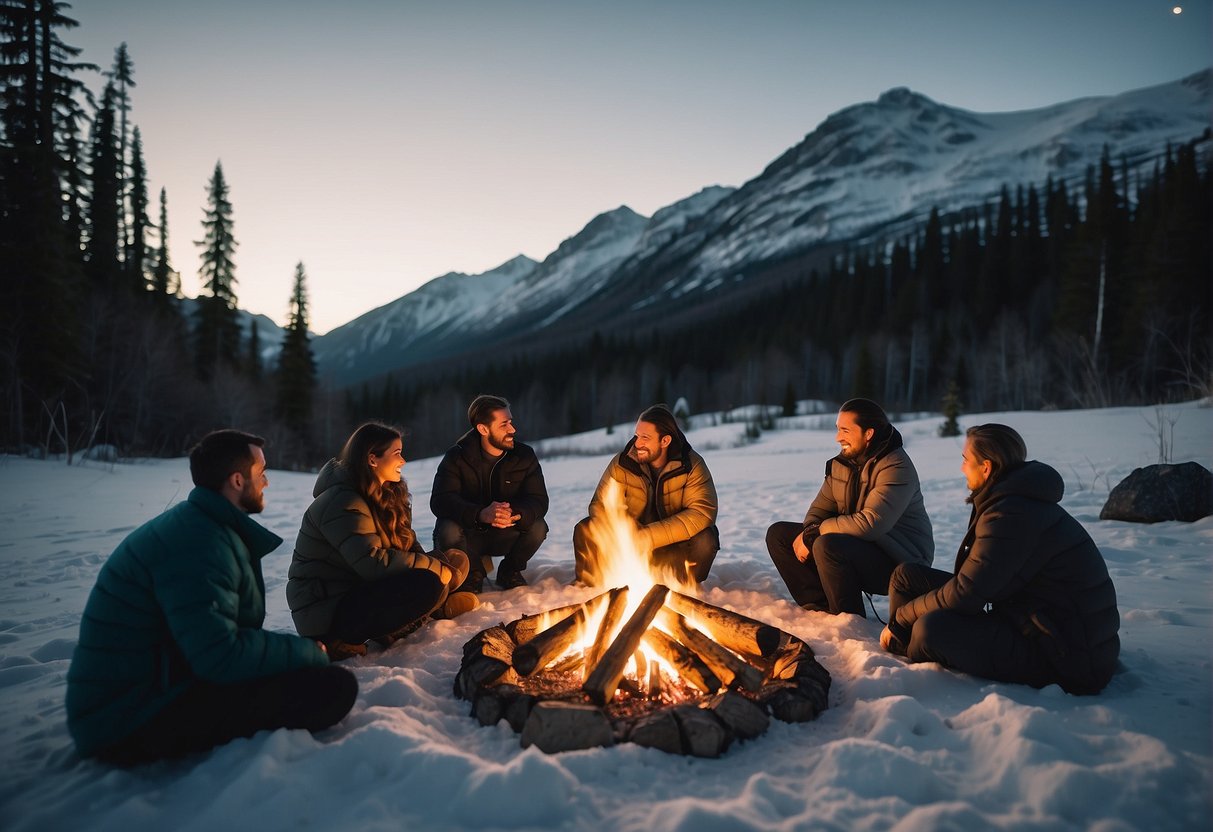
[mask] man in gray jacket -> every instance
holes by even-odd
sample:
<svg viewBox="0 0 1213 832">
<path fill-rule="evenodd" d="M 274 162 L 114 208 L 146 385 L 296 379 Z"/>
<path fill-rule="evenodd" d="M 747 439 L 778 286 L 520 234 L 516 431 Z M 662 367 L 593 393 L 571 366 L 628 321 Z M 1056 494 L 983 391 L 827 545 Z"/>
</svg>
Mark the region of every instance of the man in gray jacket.
<svg viewBox="0 0 1213 832">
<path fill-rule="evenodd" d="M 858 397 L 842 404 L 836 422 L 840 454 L 827 462 L 824 484 L 808 510 L 803 523 L 777 522 L 769 527 L 766 538 L 768 552 L 795 601 L 806 610 L 865 615 L 862 592 L 887 594 L 891 575 L 898 563 L 918 563 L 929 566 L 933 561 L 934 545 L 930 521 L 926 513 L 916 470 L 903 447 L 902 438 L 878 404 Z"/>
</svg>

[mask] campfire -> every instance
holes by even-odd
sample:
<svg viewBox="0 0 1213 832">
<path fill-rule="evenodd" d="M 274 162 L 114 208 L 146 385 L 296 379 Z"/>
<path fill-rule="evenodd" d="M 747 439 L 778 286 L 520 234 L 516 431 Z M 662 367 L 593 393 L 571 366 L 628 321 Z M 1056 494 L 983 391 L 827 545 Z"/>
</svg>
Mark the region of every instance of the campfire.
<svg viewBox="0 0 1213 832">
<path fill-rule="evenodd" d="M 472 715 L 487 726 L 504 719 L 521 735 L 521 744 L 552 752 L 629 742 L 673 752 L 712 757 L 723 753 L 734 739 L 748 739 L 765 732 L 772 716 L 786 722 L 809 721 L 827 707 L 830 677 L 805 642 L 775 627 L 701 600 L 692 580 L 669 570 L 653 572 L 634 524 L 623 509 L 621 493 L 614 483 L 607 494 L 605 516 L 593 519 L 590 529 L 603 552 L 611 552 L 609 562 L 594 563 L 593 583 L 611 588 L 579 603 L 528 616 L 480 632 L 465 645 L 462 666 L 455 683 L 455 694 L 472 702 Z"/>
</svg>

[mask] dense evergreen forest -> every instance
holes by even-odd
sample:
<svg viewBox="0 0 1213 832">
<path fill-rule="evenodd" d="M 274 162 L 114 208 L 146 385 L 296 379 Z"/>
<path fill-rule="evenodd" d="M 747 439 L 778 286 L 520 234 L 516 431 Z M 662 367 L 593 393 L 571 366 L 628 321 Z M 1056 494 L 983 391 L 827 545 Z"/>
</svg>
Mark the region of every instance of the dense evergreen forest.
<svg viewBox="0 0 1213 832">
<path fill-rule="evenodd" d="M 824 261 L 820 250 L 776 265 L 783 279 L 779 289 L 704 306 L 656 328 L 616 321 L 600 330 L 441 361 L 347 390 L 320 390 L 310 341 L 306 267 L 297 265 L 283 350 L 265 367 L 257 327 L 242 327 L 237 312 L 237 237 L 230 186 L 218 161 L 205 184 L 200 298 L 185 300 L 169 256 L 169 201 L 163 188 L 153 211 L 137 118 L 135 61 L 122 43 L 107 70 L 83 62 L 65 37 L 75 25 L 66 3 L 43 0 L 0 0 L 0 265 L 0 382 L 5 402 L 0 431 L 7 452 L 74 455 L 96 445 L 112 445 L 120 455 L 179 455 L 207 430 L 235 425 L 269 437 L 275 467 L 309 467 L 335 452 L 351 428 L 364 418 L 383 418 L 409 427 L 411 456 L 437 453 L 466 428 L 466 403 L 479 391 L 507 395 L 527 437 L 555 435 L 628 420 L 650 403 L 685 397 L 697 413 L 748 404 L 869 395 L 893 411 L 939 410 L 945 399 L 969 411 L 1142 403 L 1207 396 L 1210 388 L 1210 140 L 1164 149 L 1147 168 L 1106 157 L 1081 182 L 1007 183 L 999 200 L 945 216 L 933 211 L 923 227 L 895 239 L 866 241 Z"/>
<path fill-rule="evenodd" d="M 277 465 L 307 465 L 335 440 L 312 425 L 333 426 L 318 390 L 308 331 L 308 300 L 304 265 L 297 265 L 284 347 L 273 365 L 263 368 L 256 327 L 244 332 L 237 313 L 236 238 L 228 183 L 218 161 L 207 183 L 201 236 L 203 295 L 193 302 L 181 298 L 179 276 L 169 260 L 169 195 L 160 190 L 157 223 L 149 218 L 148 178 L 134 104 L 135 60 L 121 44 L 108 71 L 78 60 L 80 52 L 63 38 L 77 23 L 66 14 L 70 4 L 48 0 L 0 0 L 0 70 L 3 86 L 0 115 L 0 262 L 5 276 L 0 294 L 0 381 L 5 403 L 0 430 L 4 448 L 16 452 L 73 455 L 92 446 L 106 445 L 123 455 L 179 455 L 204 433 L 220 426 L 238 426 L 269 437 Z M 86 83 L 85 77 L 102 85 L 99 98 Z"/>
</svg>

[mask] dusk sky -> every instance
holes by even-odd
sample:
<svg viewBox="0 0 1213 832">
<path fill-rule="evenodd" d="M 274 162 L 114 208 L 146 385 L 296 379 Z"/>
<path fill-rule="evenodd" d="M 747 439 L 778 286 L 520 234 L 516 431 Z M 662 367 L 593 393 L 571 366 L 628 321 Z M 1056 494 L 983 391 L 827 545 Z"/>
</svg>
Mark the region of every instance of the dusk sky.
<svg viewBox="0 0 1213 832">
<path fill-rule="evenodd" d="M 149 215 L 156 222 L 160 187 L 167 187 L 171 254 L 188 296 L 199 293 L 198 248 L 208 180 L 221 159 L 233 204 L 239 305 L 284 323 L 295 263 L 307 267 L 313 331 L 322 334 L 449 271 L 483 272 L 521 253 L 540 261 L 597 214 L 625 205 L 645 215 L 712 184 L 740 186 L 837 110 L 903 85 L 944 104 L 981 112 L 1021 110 L 1169 82 L 1211 66 L 1209 0 L 1182 5 L 1152 0 L 1036 0 L 957 2 L 946 0 L 748 0 L 744 2 L 492 2 L 431 2 L 270 0 L 77 0 L 67 12 L 82 24 L 62 37 L 107 71 L 119 43 L 126 42 L 135 66 L 132 119 L 141 129 L 151 186 Z M 85 80 L 99 93 L 99 75 Z"/>
</svg>

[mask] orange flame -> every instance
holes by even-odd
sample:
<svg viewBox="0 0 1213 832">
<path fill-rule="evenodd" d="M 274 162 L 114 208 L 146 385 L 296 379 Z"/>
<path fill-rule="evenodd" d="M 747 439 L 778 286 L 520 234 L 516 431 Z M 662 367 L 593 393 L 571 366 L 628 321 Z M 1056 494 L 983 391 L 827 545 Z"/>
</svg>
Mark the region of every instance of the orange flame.
<svg viewBox="0 0 1213 832">
<path fill-rule="evenodd" d="M 660 583 L 689 595 L 699 596 L 699 585 L 691 578 L 688 566 L 680 570 L 652 562 L 652 547 L 646 543 L 635 520 L 627 512 L 621 484 L 612 479 L 607 484 L 603 497 L 603 511 L 592 514 L 586 531 L 598 553 L 587 565 L 588 583 L 604 588 L 628 587 L 627 607 L 621 621 L 627 621 L 639 606 L 644 597 L 654 584 Z M 597 633 L 606 608 L 604 604 L 587 622 L 581 639 L 574 650 L 588 650 Z M 646 646 L 641 647 L 650 661 L 658 661 L 668 675 L 677 675 L 675 670 Z M 629 674 L 634 674 L 634 667 L 629 667 Z"/>
</svg>

